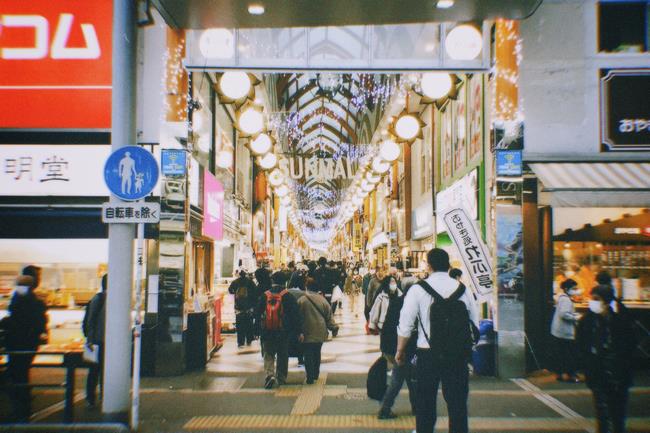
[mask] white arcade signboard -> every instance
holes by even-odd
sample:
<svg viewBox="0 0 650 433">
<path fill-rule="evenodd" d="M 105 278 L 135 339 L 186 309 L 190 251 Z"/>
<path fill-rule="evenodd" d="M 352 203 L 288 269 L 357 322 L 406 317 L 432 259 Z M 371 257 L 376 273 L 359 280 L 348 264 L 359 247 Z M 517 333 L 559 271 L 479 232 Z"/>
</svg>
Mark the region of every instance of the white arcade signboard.
<svg viewBox="0 0 650 433">
<path fill-rule="evenodd" d="M 485 299 L 492 295 L 493 289 L 493 274 L 490 257 L 487 248 L 473 223 L 463 208 L 454 208 L 445 213 L 444 217 L 444 221 L 448 229 L 448 233 L 460 252 L 465 266 L 470 276 L 473 286 L 481 296 Z"/>
</svg>

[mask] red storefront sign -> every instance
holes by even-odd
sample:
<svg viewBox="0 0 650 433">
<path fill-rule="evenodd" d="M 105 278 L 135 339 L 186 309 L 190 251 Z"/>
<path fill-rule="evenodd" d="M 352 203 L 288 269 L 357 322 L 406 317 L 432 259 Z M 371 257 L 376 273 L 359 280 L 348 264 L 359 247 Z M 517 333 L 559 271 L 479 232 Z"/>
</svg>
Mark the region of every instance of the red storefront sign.
<svg viewBox="0 0 650 433">
<path fill-rule="evenodd" d="M 111 128 L 111 60 L 112 0 L 93 0 L 91 4 L 75 0 L 1 0 L 0 5 L 0 128 Z"/>
</svg>

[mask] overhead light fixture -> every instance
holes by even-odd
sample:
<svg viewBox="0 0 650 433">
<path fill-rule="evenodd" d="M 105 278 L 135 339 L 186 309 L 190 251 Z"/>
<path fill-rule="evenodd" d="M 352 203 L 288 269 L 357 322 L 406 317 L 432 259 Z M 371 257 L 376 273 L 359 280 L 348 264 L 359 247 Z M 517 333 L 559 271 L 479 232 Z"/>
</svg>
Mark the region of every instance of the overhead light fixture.
<svg viewBox="0 0 650 433">
<path fill-rule="evenodd" d="M 262 4 L 256 3 L 248 5 L 248 10 L 249 14 L 254 15 L 263 15 L 265 12 L 265 8 Z"/>
<path fill-rule="evenodd" d="M 420 120 L 413 114 L 403 113 L 396 121 L 394 125 L 394 130 L 397 136 L 401 139 L 405 141 L 410 141 L 421 135 L 421 130 L 422 124 Z"/>
<path fill-rule="evenodd" d="M 227 150 L 222 150 L 217 153 L 215 162 L 218 167 L 224 169 L 230 168 L 232 166 L 233 162 L 233 153 Z"/>
<path fill-rule="evenodd" d="M 281 186 L 275 189 L 275 193 L 278 197 L 282 198 L 286 196 L 289 192 L 289 190 L 287 186 L 285 185 L 281 185 Z"/>
<path fill-rule="evenodd" d="M 440 99 L 448 94 L 452 87 L 452 80 L 450 74 L 441 72 L 429 72 L 423 74 L 420 83 L 421 89 L 424 96 L 433 100 Z"/>
<path fill-rule="evenodd" d="M 287 195 L 280 200 L 281 204 L 286 207 L 289 207 L 291 203 L 291 198 Z"/>
<path fill-rule="evenodd" d="M 365 180 L 364 180 L 361 186 L 362 190 L 365 192 L 371 192 L 375 187 L 375 185 Z"/>
<path fill-rule="evenodd" d="M 455 2 L 454 0 L 438 0 L 436 3 L 436 7 L 440 9 L 447 9 L 453 7 Z"/>
<path fill-rule="evenodd" d="M 226 29 L 220 28 L 204 29 L 199 38 L 199 49 L 203 57 L 210 59 L 228 59 L 234 57 L 234 37 L 232 32 Z"/>
<path fill-rule="evenodd" d="M 455 26 L 447 35 L 445 41 L 445 49 L 450 58 L 457 60 L 473 60 L 481 53 L 483 41 L 481 32 L 474 26 L 466 24 Z"/>
<path fill-rule="evenodd" d="M 382 177 L 374 175 L 372 172 L 368 172 L 366 175 L 365 179 L 369 182 L 375 184 L 379 183 Z"/>
<path fill-rule="evenodd" d="M 269 179 L 268 177 L 269 182 L 273 187 L 277 187 L 282 184 L 284 180 L 284 176 L 281 170 L 280 170 L 276 168 L 269 175 Z"/>
<path fill-rule="evenodd" d="M 273 168 L 277 163 L 277 158 L 275 154 L 273 153 L 267 153 L 267 154 L 260 158 L 259 160 L 259 164 L 262 168 L 267 170 Z"/>
<path fill-rule="evenodd" d="M 252 136 L 257 134 L 264 129 L 264 117 L 261 109 L 251 105 L 249 105 L 240 112 L 238 120 L 238 129 L 247 135 Z"/>
<path fill-rule="evenodd" d="M 253 153 L 257 155 L 262 155 L 266 153 L 271 149 L 273 142 L 272 138 L 266 133 L 261 133 L 250 142 L 250 148 Z"/>
<path fill-rule="evenodd" d="M 400 146 L 392 140 L 385 140 L 380 147 L 380 156 L 388 162 L 392 162 L 398 159 L 400 155 Z"/>
<path fill-rule="evenodd" d="M 390 168 L 390 164 L 384 161 L 379 157 L 375 157 L 372 163 L 372 168 L 375 173 L 379 174 L 383 174 L 387 172 Z"/>
<path fill-rule="evenodd" d="M 219 87 L 222 93 L 228 98 L 234 101 L 239 100 L 249 95 L 252 88 L 251 79 L 247 73 L 238 71 L 229 71 L 222 74 L 219 80 Z"/>
</svg>

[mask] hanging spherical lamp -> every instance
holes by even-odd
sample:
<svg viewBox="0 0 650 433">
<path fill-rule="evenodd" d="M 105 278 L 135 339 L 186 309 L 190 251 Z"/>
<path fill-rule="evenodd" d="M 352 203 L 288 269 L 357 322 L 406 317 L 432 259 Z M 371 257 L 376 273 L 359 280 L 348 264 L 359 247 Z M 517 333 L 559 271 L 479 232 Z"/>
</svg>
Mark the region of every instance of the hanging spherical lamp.
<svg viewBox="0 0 650 433">
<path fill-rule="evenodd" d="M 399 138 L 408 141 L 413 139 L 417 137 L 420 132 L 420 123 L 417 118 L 413 115 L 409 114 L 402 114 L 397 120 L 395 124 L 395 131 Z"/>
<path fill-rule="evenodd" d="M 220 28 L 204 29 L 199 38 L 199 48 L 201 55 L 207 59 L 226 59 L 234 57 L 234 36 L 232 32 L 226 29 Z"/>
<path fill-rule="evenodd" d="M 282 198 L 286 196 L 289 192 L 289 190 L 287 186 L 286 185 L 282 185 L 275 189 L 275 193 L 278 197 Z"/>
<path fill-rule="evenodd" d="M 398 159 L 400 155 L 400 146 L 392 140 L 385 140 L 381 145 L 379 154 L 384 160 L 388 162 L 392 162 Z"/>
<path fill-rule="evenodd" d="M 371 192 L 375 187 L 375 185 L 371 183 L 366 180 L 364 180 L 361 185 L 361 189 L 366 192 Z"/>
<path fill-rule="evenodd" d="M 275 154 L 273 153 L 267 153 L 266 155 L 262 156 L 259 160 L 259 165 L 264 169 L 268 169 L 266 170 L 273 168 L 277 163 L 277 158 Z"/>
<path fill-rule="evenodd" d="M 222 150 L 217 153 L 215 162 L 218 167 L 223 169 L 227 169 L 231 167 L 233 163 L 233 153 L 228 150 Z"/>
<path fill-rule="evenodd" d="M 445 49 L 450 58 L 457 60 L 473 60 L 481 53 L 483 41 L 481 33 L 477 28 L 471 25 L 464 24 L 454 27 L 447 35 L 445 41 Z"/>
<path fill-rule="evenodd" d="M 219 78 L 219 86 L 221 91 L 226 97 L 235 101 L 243 98 L 250 94 L 252 86 L 251 80 L 247 73 L 238 71 L 227 71 Z"/>
<path fill-rule="evenodd" d="M 271 149 L 273 142 L 270 136 L 266 133 L 261 133 L 254 138 L 250 143 L 250 148 L 253 153 L 257 155 L 262 155 L 266 153 Z"/>
<path fill-rule="evenodd" d="M 372 168 L 375 173 L 379 174 L 383 174 L 387 172 L 390 168 L 390 164 L 384 161 L 379 157 L 375 157 L 373 160 L 372 164 Z"/>
<path fill-rule="evenodd" d="M 254 135 L 260 133 L 264 128 L 264 117 L 262 112 L 259 108 L 252 106 L 246 106 L 240 113 L 238 119 L 238 129 L 247 135 Z"/>
<path fill-rule="evenodd" d="M 380 182 L 381 178 L 380 176 L 373 175 L 375 174 L 371 172 L 368 172 L 365 178 L 368 182 L 376 184 Z"/>
<path fill-rule="evenodd" d="M 276 168 L 269 174 L 269 179 L 268 177 L 269 182 L 273 187 L 277 187 L 283 183 L 284 179 L 284 175 L 281 170 L 280 170 Z"/>
<path fill-rule="evenodd" d="M 452 87 L 452 80 L 450 74 L 441 72 L 429 72 L 422 75 L 420 84 L 423 95 L 428 98 L 434 100 L 442 98 L 448 94 Z"/>
</svg>

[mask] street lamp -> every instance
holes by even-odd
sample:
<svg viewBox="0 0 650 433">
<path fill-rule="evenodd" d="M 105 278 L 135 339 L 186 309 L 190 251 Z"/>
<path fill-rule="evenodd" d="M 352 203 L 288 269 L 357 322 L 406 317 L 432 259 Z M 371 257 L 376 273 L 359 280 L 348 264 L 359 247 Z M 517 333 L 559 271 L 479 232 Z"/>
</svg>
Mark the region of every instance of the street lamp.
<svg viewBox="0 0 650 433">
<path fill-rule="evenodd" d="M 252 84 L 250 78 L 246 72 L 230 71 L 224 73 L 219 80 L 219 88 L 223 95 L 234 101 L 241 99 L 249 95 L 252 88 Z"/>
<path fill-rule="evenodd" d="M 241 110 L 238 117 L 238 129 L 245 134 L 249 136 L 252 136 L 261 132 L 264 128 L 264 117 L 261 109 L 250 104 Z"/>
<path fill-rule="evenodd" d="M 270 152 L 265 155 L 259 158 L 259 164 L 262 168 L 267 170 L 273 168 L 277 163 L 277 158 L 275 154 Z"/>
<path fill-rule="evenodd" d="M 271 149 L 273 142 L 272 138 L 266 133 L 261 133 L 254 138 L 250 143 L 250 148 L 253 153 L 257 155 L 262 155 L 266 153 Z"/>
<path fill-rule="evenodd" d="M 424 96 L 433 100 L 440 99 L 448 94 L 452 87 L 452 80 L 450 74 L 438 72 L 423 73 L 420 83 L 421 89 Z"/>
<path fill-rule="evenodd" d="M 455 26 L 447 35 L 445 41 L 445 49 L 450 58 L 457 60 L 473 60 L 481 53 L 483 41 L 481 33 L 474 26 L 466 24 Z"/>
</svg>

